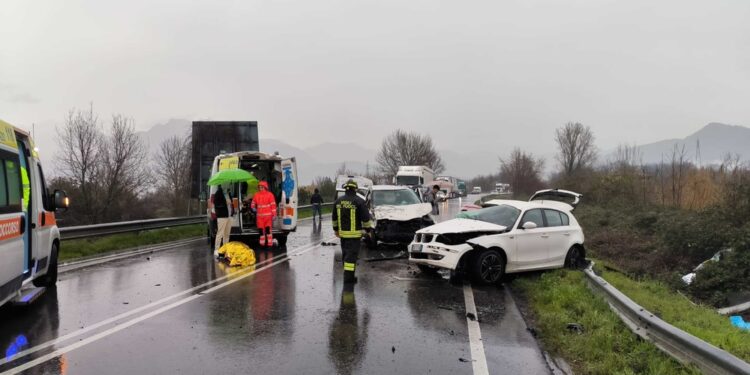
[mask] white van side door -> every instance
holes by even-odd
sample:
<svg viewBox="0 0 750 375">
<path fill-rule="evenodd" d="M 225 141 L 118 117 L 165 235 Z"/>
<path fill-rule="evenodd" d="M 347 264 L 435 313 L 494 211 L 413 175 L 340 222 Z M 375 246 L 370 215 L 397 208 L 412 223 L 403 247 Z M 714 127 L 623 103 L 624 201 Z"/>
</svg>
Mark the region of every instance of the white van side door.
<svg viewBox="0 0 750 375">
<path fill-rule="evenodd" d="M 25 219 L 22 207 L 22 196 L 21 173 L 18 153 L 10 152 L 4 148 L 0 148 L 0 304 L 5 303 L 8 299 L 12 298 L 21 287 L 24 278 L 25 262 L 29 260 L 24 252 L 23 233 L 24 225 L 22 225 Z"/>
<path fill-rule="evenodd" d="M 282 198 L 280 203 L 281 211 L 281 228 L 284 230 L 293 230 L 297 228 L 298 212 L 298 188 L 299 184 L 297 176 L 296 160 L 295 157 L 281 160 L 282 176 Z"/>
</svg>

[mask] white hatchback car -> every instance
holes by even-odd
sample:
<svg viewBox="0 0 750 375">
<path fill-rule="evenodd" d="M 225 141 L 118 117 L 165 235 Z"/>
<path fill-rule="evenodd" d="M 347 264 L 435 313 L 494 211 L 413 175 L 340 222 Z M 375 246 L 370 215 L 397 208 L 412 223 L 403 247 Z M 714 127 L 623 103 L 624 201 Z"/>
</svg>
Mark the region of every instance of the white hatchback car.
<svg viewBox="0 0 750 375">
<path fill-rule="evenodd" d="M 565 266 L 574 267 L 580 266 L 585 261 L 584 234 L 572 212 L 582 195 L 564 190 L 552 189 L 536 192 L 528 202 L 516 200 L 493 200 L 485 203 L 485 208 L 460 213 L 456 218 L 419 230 L 409 247 L 409 261 L 416 264 L 424 273 L 440 268 L 449 269 L 457 273 L 467 272 L 475 281 L 485 284 L 498 283 L 504 274 L 535 270 L 557 268 Z"/>
</svg>

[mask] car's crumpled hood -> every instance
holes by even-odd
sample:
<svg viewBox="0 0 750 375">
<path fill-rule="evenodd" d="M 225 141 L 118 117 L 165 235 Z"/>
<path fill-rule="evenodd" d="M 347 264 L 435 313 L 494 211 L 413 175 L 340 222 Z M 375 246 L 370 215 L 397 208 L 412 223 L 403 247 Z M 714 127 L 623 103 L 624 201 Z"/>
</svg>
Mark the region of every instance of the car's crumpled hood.
<svg viewBox="0 0 750 375">
<path fill-rule="evenodd" d="M 383 220 L 406 221 L 423 217 L 431 212 L 432 208 L 430 203 L 420 203 L 422 204 L 402 205 L 398 206 L 392 205 L 382 205 L 374 207 L 375 220 Z"/>
<path fill-rule="evenodd" d="M 502 232 L 508 229 L 504 226 L 477 220 L 458 218 L 456 219 L 448 220 L 420 230 L 416 233 L 442 234 L 451 233 L 485 232 Z"/>
</svg>

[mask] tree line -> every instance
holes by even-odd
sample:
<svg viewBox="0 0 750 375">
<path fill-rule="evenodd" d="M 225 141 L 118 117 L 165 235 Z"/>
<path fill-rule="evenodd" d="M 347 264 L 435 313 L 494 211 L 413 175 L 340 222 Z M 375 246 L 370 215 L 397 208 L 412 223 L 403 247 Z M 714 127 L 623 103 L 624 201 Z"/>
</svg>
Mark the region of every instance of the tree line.
<svg viewBox="0 0 750 375">
<path fill-rule="evenodd" d="M 74 109 L 68 112 L 62 125 L 56 128 L 60 147 L 55 159 L 55 177 L 49 182 L 52 188 L 66 190 L 73 204 L 71 209 L 59 215 L 61 224 L 67 226 L 171 216 L 182 216 L 197 213 L 197 203 L 189 200 L 190 174 L 190 136 L 174 136 L 162 142 L 156 153 L 150 156 L 147 142 L 136 133 L 134 118 L 115 113 L 106 121 L 101 119 L 91 105 L 88 110 Z"/>
</svg>

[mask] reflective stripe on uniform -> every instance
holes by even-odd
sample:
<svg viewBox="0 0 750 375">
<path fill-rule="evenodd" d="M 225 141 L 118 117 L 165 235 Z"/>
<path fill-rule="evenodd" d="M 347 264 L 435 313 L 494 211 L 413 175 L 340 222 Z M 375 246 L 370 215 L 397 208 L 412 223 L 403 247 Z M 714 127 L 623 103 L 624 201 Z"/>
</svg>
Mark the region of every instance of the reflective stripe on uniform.
<svg viewBox="0 0 750 375">
<path fill-rule="evenodd" d="M 368 222 L 363 222 L 362 225 L 363 228 L 372 228 L 373 222 L 371 221 L 366 221 Z"/>
<path fill-rule="evenodd" d="M 355 263 L 351 263 L 345 262 L 344 265 L 344 271 L 350 271 L 354 272 L 355 270 Z"/>
<path fill-rule="evenodd" d="M 361 231 L 339 231 L 339 235 L 341 238 L 345 238 L 358 239 L 362 237 L 362 235 Z"/>
<path fill-rule="evenodd" d="M 340 205 L 338 205 L 336 206 L 337 214 L 337 220 L 334 224 L 334 229 L 337 230 L 341 227 L 341 210 Z"/>
</svg>

